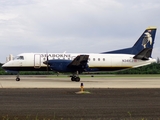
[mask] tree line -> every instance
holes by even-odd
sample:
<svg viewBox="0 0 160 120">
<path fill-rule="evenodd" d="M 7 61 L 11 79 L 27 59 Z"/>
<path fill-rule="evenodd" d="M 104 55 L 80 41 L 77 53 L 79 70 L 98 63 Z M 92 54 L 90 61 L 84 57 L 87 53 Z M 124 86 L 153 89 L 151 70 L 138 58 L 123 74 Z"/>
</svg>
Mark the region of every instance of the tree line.
<svg viewBox="0 0 160 120">
<path fill-rule="evenodd" d="M 149 65 L 140 67 L 139 68 L 129 69 L 121 71 L 113 72 L 106 72 L 105 74 L 160 74 L 160 61 L 157 60 L 157 63 L 153 63 Z M 24 71 L 19 73 L 22 75 L 49 75 L 47 74 L 52 75 L 56 75 L 57 73 L 52 71 L 46 72 L 48 71 Z M 10 75 L 14 73 L 9 73 L 4 71 L 2 68 L 2 63 L 0 63 L 0 75 Z M 104 74 L 104 71 L 103 73 L 98 73 L 100 74 Z"/>
</svg>

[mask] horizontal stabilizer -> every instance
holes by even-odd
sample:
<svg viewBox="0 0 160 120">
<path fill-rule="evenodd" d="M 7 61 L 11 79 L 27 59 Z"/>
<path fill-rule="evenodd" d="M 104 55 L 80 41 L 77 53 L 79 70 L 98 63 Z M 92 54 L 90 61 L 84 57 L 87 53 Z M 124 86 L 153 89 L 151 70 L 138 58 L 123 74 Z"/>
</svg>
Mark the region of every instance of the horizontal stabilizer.
<svg viewBox="0 0 160 120">
<path fill-rule="evenodd" d="M 144 48 L 143 50 L 133 57 L 135 59 L 148 60 L 151 55 L 152 51 L 152 48 Z"/>
</svg>

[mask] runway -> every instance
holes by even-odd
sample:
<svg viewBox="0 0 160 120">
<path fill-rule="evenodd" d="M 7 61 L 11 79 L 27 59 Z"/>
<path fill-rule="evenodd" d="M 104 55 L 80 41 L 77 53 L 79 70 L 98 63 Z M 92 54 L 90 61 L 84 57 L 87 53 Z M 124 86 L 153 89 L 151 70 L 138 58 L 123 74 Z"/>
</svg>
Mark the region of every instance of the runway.
<svg viewBox="0 0 160 120">
<path fill-rule="evenodd" d="M 15 120 L 19 119 L 28 120 L 66 120 L 117 120 L 121 119 L 126 120 L 140 120 L 145 119 L 149 120 L 152 119 L 156 120 L 160 119 L 160 88 L 159 77 L 143 77 L 139 78 L 131 77 L 100 77 L 87 77 L 81 78 L 81 82 L 71 82 L 70 78 L 66 77 L 30 76 L 21 76 L 21 82 L 15 82 L 15 76 L 0 76 L 0 82 L 1 86 L 0 91 L 0 119 L 5 120 Z M 84 90 L 91 92 L 88 94 L 76 94 L 76 92 L 80 91 L 80 83 L 84 83 Z"/>
<path fill-rule="evenodd" d="M 145 119 L 149 120 L 151 119 L 156 120 L 160 119 L 160 89 L 103 89 L 92 89 L 88 88 L 87 90 L 91 92 L 90 94 L 74 94 L 79 89 L 69 89 L 71 88 L 63 89 L 55 89 L 57 88 L 49 89 L 51 88 L 45 89 L 35 89 L 29 88 L 31 89 L 0 89 L 0 119 L 5 120 L 20 120 L 61 120 L 121 120 L 119 119 L 126 120 L 140 120 Z"/>
<path fill-rule="evenodd" d="M 18 81 L 15 81 L 16 76 L 0 76 L 0 88 L 79 88 L 81 83 L 83 83 L 85 88 L 160 88 L 160 77 L 120 77 L 104 76 L 106 77 L 101 76 L 95 77 L 81 77 L 81 81 L 79 82 L 72 82 L 70 79 L 70 77 L 64 76 L 56 77 L 58 76 L 19 76 L 21 77 L 21 81 L 17 82 Z"/>
</svg>

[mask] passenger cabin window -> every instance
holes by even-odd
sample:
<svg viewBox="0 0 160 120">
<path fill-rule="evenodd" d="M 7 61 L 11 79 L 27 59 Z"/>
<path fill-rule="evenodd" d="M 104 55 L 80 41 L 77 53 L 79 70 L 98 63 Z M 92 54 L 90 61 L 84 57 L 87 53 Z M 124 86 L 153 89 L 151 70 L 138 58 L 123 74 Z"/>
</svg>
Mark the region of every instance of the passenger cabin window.
<svg viewBox="0 0 160 120">
<path fill-rule="evenodd" d="M 14 59 L 17 60 L 24 60 L 24 57 L 22 56 L 18 56 Z"/>
<path fill-rule="evenodd" d="M 95 58 L 93 58 L 93 61 L 95 61 Z"/>
<path fill-rule="evenodd" d="M 100 61 L 100 58 L 98 58 L 98 61 Z"/>
<path fill-rule="evenodd" d="M 105 58 L 103 58 L 103 61 L 105 61 Z"/>
</svg>

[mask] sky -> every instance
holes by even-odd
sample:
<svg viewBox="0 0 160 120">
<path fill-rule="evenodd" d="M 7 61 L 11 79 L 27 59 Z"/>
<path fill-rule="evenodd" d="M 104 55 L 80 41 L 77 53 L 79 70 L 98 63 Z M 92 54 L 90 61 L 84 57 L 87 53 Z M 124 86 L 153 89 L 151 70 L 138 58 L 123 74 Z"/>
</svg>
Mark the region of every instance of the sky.
<svg viewBox="0 0 160 120">
<path fill-rule="evenodd" d="M 160 0 L 136 0 L 132 1 L 126 0 L 0 0 L 0 62 L 2 63 L 6 61 L 6 57 L 10 54 L 16 56 L 17 54 L 29 52 L 52 53 L 62 53 L 66 50 L 66 53 L 97 53 L 130 47 L 134 45 L 134 44 L 147 27 L 152 26 L 157 27 L 157 31 L 155 41 L 152 57 L 155 58 L 160 57 L 160 35 L 159 31 L 160 23 Z"/>
</svg>

